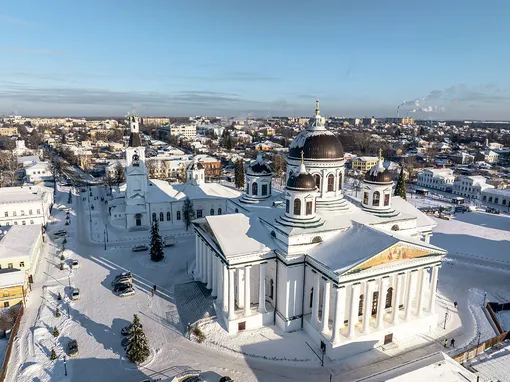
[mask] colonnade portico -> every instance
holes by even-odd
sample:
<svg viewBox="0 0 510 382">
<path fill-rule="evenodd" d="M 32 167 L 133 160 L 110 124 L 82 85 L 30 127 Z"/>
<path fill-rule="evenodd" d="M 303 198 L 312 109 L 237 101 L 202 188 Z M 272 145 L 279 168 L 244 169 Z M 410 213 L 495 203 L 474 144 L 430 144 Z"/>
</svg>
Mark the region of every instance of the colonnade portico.
<svg viewBox="0 0 510 382">
<path fill-rule="evenodd" d="M 258 301 L 252 301 L 251 278 L 252 264 L 228 267 L 218 254 L 212 250 L 206 242 L 200 238 L 196 238 L 196 252 L 195 279 L 206 284 L 206 288 L 211 290 L 211 296 L 216 298 L 217 303 L 216 306 L 224 312 L 226 316 L 230 320 L 240 317 L 246 317 L 258 313 L 267 313 L 266 304 L 266 287 L 265 282 L 266 276 L 267 262 L 259 263 L 259 278 Z M 257 310 L 252 310 L 252 304 L 258 305 Z M 236 308 L 243 310 L 236 312 Z"/>
<path fill-rule="evenodd" d="M 411 270 L 338 285 L 333 285 L 331 281 L 323 278 L 314 270 L 313 279 L 312 310 L 310 324 L 335 346 L 344 340 L 351 339 L 396 325 L 402 320 L 411 321 L 427 314 L 434 314 L 438 273 L 439 265 L 432 265 L 418 268 Z M 320 314 L 320 292 L 322 288 L 322 314 Z M 332 325 L 330 329 L 330 310 L 332 319 Z M 332 311 L 330 308 L 331 300 L 333 301 Z M 330 289 L 333 299 L 330 298 Z"/>
</svg>

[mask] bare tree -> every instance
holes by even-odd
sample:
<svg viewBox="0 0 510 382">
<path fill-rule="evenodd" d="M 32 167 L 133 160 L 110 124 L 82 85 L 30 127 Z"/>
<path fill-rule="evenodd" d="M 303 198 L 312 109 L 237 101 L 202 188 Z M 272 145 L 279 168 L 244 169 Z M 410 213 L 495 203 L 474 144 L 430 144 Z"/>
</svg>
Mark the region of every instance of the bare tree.
<svg viewBox="0 0 510 382">
<path fill-rule="evenodd" d="M 114 168 L 114 174 L 113 183 L 118 186 L 125 181 L 125 177 L 124 168 L 120 162 L 117 162 Z"/>
<path fill-rule="evenodd" d="M 12 151 L 4 151 L 0 153 L 0 169 L 4 175 L 5 183 L 10 186 L 15 186 L 18 182 L 16 174 L 16 170 L 21 169 L 21 165 L 19 165 L 17 159 L 17 155 Z"/>
</svg>

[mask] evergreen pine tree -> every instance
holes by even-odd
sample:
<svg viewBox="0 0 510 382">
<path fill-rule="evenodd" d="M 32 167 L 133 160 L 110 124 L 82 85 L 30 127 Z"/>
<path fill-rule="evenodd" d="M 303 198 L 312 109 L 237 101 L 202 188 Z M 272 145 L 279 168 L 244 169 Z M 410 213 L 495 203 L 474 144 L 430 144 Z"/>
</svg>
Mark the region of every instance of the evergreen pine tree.
<svg viewBox="0 0 510 382">
<path fill-rule="evenodd" d="M 183 219 L 186 227 L 186 231 L 187 231 L 192 222 L 195 218 L 195 213 L 193 203 L 189 198 L 188 196 L 184 201 L 183 212 Z"/>
<path fill-rule="evenodd" d="M 72 202 L 72 197 L 71 190 L 69 190 L 68 197 L 68 204 L 71 204 Z"/>
<path fill-rule="evenodd" d="M 150 351 L 147 339 L 144 332 L 139 320 L 138 316 L 134 313 L 134 317 L 130 332 L 128 336 L 128 343 L 126 347 L 127 358 L 132 362 L 138 364 L 142 363 L 147 359 L 150 354 Z"/>
<path fill-rule="evenodd" d="M 159 233 L 159 226 L 157 220 L 153 222 L 151 229 L 151 243 L 150 252 L 151 260 L 157 262 L 161 261 L 164 258 L 163 245 L 162 239 Z"/>
<path fill-rule="evenodd" d="M 240 189 L 245 187 L 244 186 L 245 182 L 244 165 L 243 161 L 239 159 L 235 164 L 235 174 L 234 178 L 235 182 L 235 186 Z"/>
<path fill-rule="evenodd" d="M 53 328 L 53 332 L 52 333 L 54 337 L 58 337 L 60 333 L 59 332 L 59 331 L 56 326 Z"/>
<path fill-rule="evenodd" d="M 232 148 L 232 144 L 233 146 L 232 140 L 230 134 L 227 136 L 226 143 L 226 148 L 227 150 L 231 150 Z"/>
<path fill-rule="evenodd" d="M 58 292 L 57 300 L 60 300 L 58 301 L 62 300 L 62 296 L 60 292 Z"/>
<path fill-rule="evenodd" d="M 52 361 L 57 359 L 57 355 L 55 350 L 54 347 L 51 351 L 50 356 L 50 360 L 52 360 Z"/>
<path fill-rule="evenodd" d="M 396 196 L 400 196 L 402 199 L 407 200 L 406 197 L 406 188 L 405 179 L 404 168 L 402 165 L 399 177 L 395 188 L 395 192 L 394 195 Z"/>
</svg>

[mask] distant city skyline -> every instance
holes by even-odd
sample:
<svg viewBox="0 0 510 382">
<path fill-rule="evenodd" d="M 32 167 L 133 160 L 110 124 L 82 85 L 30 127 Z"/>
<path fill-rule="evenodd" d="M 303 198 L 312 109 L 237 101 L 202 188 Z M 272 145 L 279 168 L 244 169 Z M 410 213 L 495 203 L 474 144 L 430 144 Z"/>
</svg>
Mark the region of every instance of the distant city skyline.
<svg viewBox="0 0 510 382">
<path fill-rule="evenodd" d="M 354 117 L 396 117 L 398 105 L 401 117 L 445 119 L 510 120 L 510 76 L 508 71 L 510 26 L 506 19 L 510 11 L 510 4 L 501 0 L 494 0 L 490 5 L 473 0 L 448 2 L 434 0 L 424 3 L 393 1 L 387 4 L 367 0 L 348 4 L 332 0 L 309 2 L 288 0 L 248 2 L 193 0 L 182 2 L 155 0 L 150 2 L 120 1 L 73 3 L 61 1 L 44 2 L 28 1 L 7 1 L 0 12 L 0 114 L 51 116 L 122 116 L 135 107 L 138 114 L 148 116 L 177 116 L 198 115 L 221 116 L 307 116 L 313 114 L 315 98 L 320 98 L 322 115 Z"/>
</svg>

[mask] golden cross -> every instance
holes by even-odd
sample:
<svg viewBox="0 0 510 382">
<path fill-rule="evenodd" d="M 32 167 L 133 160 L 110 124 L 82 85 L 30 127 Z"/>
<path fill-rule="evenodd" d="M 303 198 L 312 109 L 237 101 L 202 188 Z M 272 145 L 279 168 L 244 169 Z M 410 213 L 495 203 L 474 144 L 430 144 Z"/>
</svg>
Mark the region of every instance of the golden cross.
<svg viewBox="0 0 510 382">
<path fill-rule="evenodd" d="M 382 150 L 380 147 L 379 152 L 379 159 L 382 160 Z"/>
<path fill-rule="evenodd" d="M 318 115 L 319 115 L 320 111 L 319 110 L 319 105 L 320 101 L 318 98 L 316 101 L 316 107 L 315 114 Z"/>
</svg>

